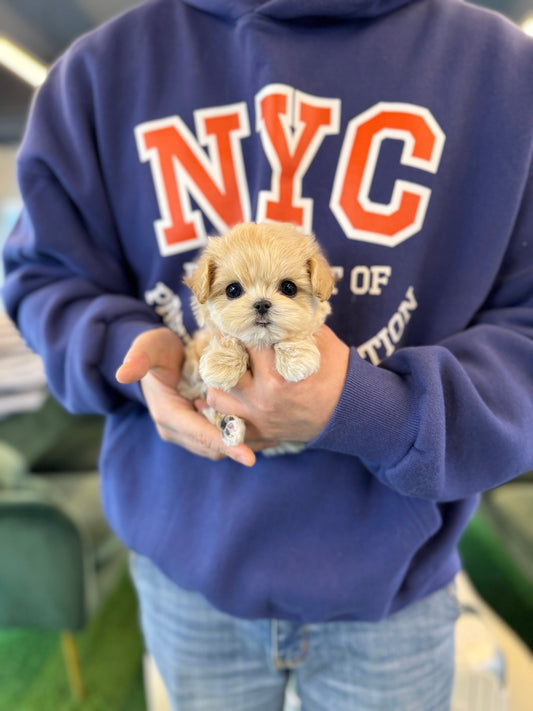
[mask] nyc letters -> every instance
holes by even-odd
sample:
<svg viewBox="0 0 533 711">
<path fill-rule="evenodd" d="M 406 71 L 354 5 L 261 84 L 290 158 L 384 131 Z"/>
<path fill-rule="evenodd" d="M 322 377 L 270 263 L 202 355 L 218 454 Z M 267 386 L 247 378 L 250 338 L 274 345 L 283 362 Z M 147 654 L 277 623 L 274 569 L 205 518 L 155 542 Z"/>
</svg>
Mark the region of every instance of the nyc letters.
<svg viewBox="0 0 533 711">
<path fill-rule="evenodd" d="M 149 162 L 156 191 L 160 215 L 154 226 L 161 254 L 166 256 L 190 250 L 204 243 L 206 234 L 202 211 L 221 234 L 239 221 L 252 221 L 250 196 L 242 152 L 242 143 L 251 133 L 247 104 L 243 103 L 200 109 L 194 112 L 195 136 L 178 115 L 140 124 L 135 130 L 138 153 L 142 162 Z M 432 189 L 406 180 L 397 179 L 387 205 L 371 200 L 371 189 L 382 144 L 387 138 L 402 142 L 401 164 L 435 174 L 438 169 L 446 136 L 427 108 L 407 103 L 380 102 L 349 121 L 333 178 L 329 206 L 347 238 L 392 247 L 396 246 L 422 229 Z M 341 100 L 309 95 L 283 84 L 270 84 L 255 96 L 255 126 L 272 171 L 270 186 L 258 194 L 256 221 L 288 221 L 311 232 L 313 217 L 313 199 L 303 194 L 303 178 L 327 136 L 340 134 Z M 191 197 L 201 209 L 192 209 Z"/>
</svg>

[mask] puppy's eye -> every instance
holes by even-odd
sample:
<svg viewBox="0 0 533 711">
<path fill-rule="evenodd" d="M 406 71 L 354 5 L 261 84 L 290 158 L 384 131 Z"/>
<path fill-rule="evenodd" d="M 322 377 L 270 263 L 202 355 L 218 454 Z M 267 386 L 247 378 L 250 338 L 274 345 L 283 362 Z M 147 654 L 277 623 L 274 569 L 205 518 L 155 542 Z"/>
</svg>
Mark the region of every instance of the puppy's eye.
<svg viewBox="0 0 533 711">
<path fill-rule="evenodd" d="M 239 282 L 235 282 L 230 284 L 226 288 L 226 294 L 229 299 L 236 299 L 240 297 L 243 293 L 243 288 Z"/>
<path fill-rule="evenodd" d="M 297 286 L 292 281 L 288 280 L 284 280 L 279 284 L 279 289 L 281 293 L 288 297 L 294 297 L 297 292 Z"/>
</svg>

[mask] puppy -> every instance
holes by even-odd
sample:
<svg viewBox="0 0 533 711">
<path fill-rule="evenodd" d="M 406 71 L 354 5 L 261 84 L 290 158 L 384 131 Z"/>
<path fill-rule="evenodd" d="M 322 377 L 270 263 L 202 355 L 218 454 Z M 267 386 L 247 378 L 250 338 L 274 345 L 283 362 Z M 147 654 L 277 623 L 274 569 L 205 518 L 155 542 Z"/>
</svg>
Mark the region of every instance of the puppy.
<svg viewBox="0 0 533 711">
<path fill-rule="evenodd" d="M 237 226 L 224 236 L 211 238 L 201 255 L 192 274 L 184 280 L 193 293 L 193 309 L 200 328 L 186 347 L 186 358 L 179 390 L 186 398 L 204 397 L 207 385 L 229 391 L 237 384 L 248 368 L 247 346 L 275 349 L 275 368 L 286 381 L 299 382 L 318 370 L 321 356 L 312 336 L 324 322 L 331 310 L 328 300 L 332 292 L 335 281 L 330 268 L 313 236 L 303 234 L 292 225 L 277 223 L 259 224 L 245 223 Z M 244 441 L 245 424 L 240 418 L 224 415 L 211 409 L 203 414 L 221 429 L 225 443 L 235 445 Z M 268 454 L 295 451 L 294 445 L 273 448 Z"/>
</svg>

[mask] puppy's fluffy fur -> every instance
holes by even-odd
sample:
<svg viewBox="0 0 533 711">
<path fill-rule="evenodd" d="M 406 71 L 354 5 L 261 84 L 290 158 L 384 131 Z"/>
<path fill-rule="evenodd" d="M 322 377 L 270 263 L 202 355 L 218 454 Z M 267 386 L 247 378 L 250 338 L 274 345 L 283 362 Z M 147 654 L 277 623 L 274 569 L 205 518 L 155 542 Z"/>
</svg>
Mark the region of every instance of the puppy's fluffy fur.
<svg viewBox="0 0 533 711">
<path fill-rule="evenodd" d="M 184 280 L 193 292 L 193 307 L 200 329 L 187 346 L 180 392 L 190 399 L 204 395 L 206 385 L 228 391 L 236 385 L 248 368 L 247 346 L 275 348 L 275 369 L 288 381 L 296 382 L 309 376 L 319 368 L 320 354 L 312 336 L 330 313 L 329 299 L 335 282 L 331 270 L 314 237 L 305 235 L 289 224 L 264 224 L 244 223 L 236 227 L 224 236 L 211 238 L 201 255 L 194 272 Z M 204 414 L 221 429 L 225 443 L 235 445 L 244 440 L 245 426 L 243 420 L 210 410 Z"/>
</svg>

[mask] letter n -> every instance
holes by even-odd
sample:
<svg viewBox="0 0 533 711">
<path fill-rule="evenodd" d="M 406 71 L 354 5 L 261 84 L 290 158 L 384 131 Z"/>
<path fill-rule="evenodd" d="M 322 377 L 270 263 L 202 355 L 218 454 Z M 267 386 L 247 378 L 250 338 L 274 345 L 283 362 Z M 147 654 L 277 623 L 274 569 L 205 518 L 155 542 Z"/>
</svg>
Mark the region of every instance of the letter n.
<svg viewBox="0 0 533 711">
<path fill-rule="evenodd" d="M 193 113 L 198 141 L 178 115 L 141 124 L 135 130 L 138 152 L 141 160 L 150 162 L 161 217 L 154 225 L 161 254 L 166 256 L 190 250 L 205 243 L 206 233 L 202 211 L 218 232 L 225 232 L 233 225 L 250 219 L 250 202 L 240 140 L 250 135 L 250 130 L 246 103 L 199 110 Z M 201 210 L 193 210 L 191 204 L 192 197 Z M 207 152 L 200 147 L 206 146 Z"/>
</svg>

